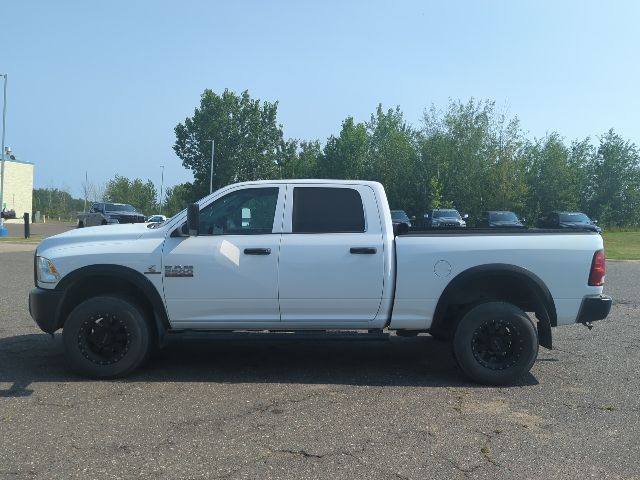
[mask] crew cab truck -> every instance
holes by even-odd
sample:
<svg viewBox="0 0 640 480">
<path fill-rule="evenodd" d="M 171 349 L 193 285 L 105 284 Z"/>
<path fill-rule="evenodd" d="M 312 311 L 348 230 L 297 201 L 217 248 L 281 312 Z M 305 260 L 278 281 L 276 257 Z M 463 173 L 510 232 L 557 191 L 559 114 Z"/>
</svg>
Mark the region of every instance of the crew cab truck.
<svg viewBox="0 0 640 480">
<path fill-rule="evenodd" d="M 540 345 L 551 348 L 551 327 L 604 319 L 610 311 L 611 298 L 602 295 L 605 270 L 602 236 L 588 232 L 488 230 L 459 229 L 410 233 L 401 223 L 394 226 L 383 187 L 377 182 L 324 180 L 243 182 L 220 189 L 163 223 L 86 228 L 46 238 L 35 251 L 35 287 L 30 294 L 30 313 L 42 330 L 51 333 L 61 328 L 66 356 L 73 367 L 90 377 L 123 377 L 142 363 L 153 349 L 164 344 L 168 333 L 187 330 L 246 331 L 352 330 L 409 336 L 425 332 L 452 340 L 455 357 L 463 372 L 474 381 L 489 384 L 511 383 L 532 367 Z"/>
<path fill-rule="evenodd" d="M 119 203 L 93 203 L 88 213 L 78 213 L 78 228 L 110 224 L 133 223 L 142 223 L 146 221 L 146 217 L 135 209 L 132 205 Z"/>
</svg>

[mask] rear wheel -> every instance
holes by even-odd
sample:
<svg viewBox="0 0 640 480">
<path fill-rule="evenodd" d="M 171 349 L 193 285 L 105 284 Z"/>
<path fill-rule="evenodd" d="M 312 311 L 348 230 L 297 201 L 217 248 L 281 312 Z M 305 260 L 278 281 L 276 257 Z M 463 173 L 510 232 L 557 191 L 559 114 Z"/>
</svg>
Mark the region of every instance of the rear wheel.
<svg viewBox="0 0 640 480">
<path fill-rule="evenodd" d="M 125 376 L 139 366 L 146 358 L 150 350 L 150 328 L 143 312 L 135 302 L 127 298 L 116 296 L 97 296 L 84 301 L 73 310 L 65 322 L 63 329 L 63 341 L 67 358 L 74 369 L 85 375 L 98 378 L 109 378 Z"/>
<path fill-rule="evenodd" d="M 79 221 L 78 224 L 78 228 L 84 228 L 84 223 L 83 221 Z"/>
<path fill-rule="evenodd" d="M 535 327 L 525 312 L 512 304 L 500 302 L 489 302 L 478 305 L 467 312 L 457 326 L 453 340 L 454 355 L 460 367 L 469 378 L 482 384 L 501 385 L 513 382 L 529 371 L 537 358 L 538 350 L 538 339 Z"/>
</svg>

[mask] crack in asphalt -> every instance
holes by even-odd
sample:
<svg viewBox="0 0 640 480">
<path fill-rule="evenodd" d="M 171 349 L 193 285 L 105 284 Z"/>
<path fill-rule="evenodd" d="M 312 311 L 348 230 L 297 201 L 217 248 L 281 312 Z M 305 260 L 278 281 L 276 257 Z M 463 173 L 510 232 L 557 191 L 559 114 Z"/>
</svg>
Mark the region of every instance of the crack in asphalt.
<svg viewBox="0 0 640 480">
<path fill-rule="evenodd" d="M 592 356 L 586 355 L 587 354 L 577 353 L 569 350 L 558 348 L 558 347 L 554 345 L 554 351 L 565 353 L 576 357 L 583 358 L 592 358 Z"/>
<path fill-rule="evenodd" d="M 483 447 L 481 447 L 480 451 L 486 461 L 495 466 L 501 468 L 511 471 L 511 468 L 500 463 L 495 460 L 492 456 L 492 451 L 490 446 L 494 438 L 500 434 L 500 430 L 494 430 L 493 434 L 489 433 L 479 430 L 474 430 L 478 433 L 486 437 L 487 441 Z"/>
<path fill-rule="evenodd" d="M 323 454 L 319 455 L 310 453 L 303 449 L 298 450 L 282 449 L 276 449 L 271 451 L 273 452 L 297 455 L 301 456 L 305 458 L 315 458 L 320 459 L 324 458 L 328 456 L 340 454 L 337 452 L 327 454 Z"/>
<path fill-rule="evenodd" d="M 35 402 L 38 406 L 51 407 L 60 408 L 71 409 L 76 407 L 76 404 L 72 403 L 63 403 L 51 402 L 44 400 L 40 397 L 39 396 L 35 396 Z"/>
<path fill-rule="evenodd" d="M 590 404 L 585 405 L 581 405 L 564 402 L 560 404 L 568 408 L 579 410 L 588 410 L 605 411 L 614 412 L 616 411 L 629 413 L 634 412 L 640 412 L 640 408 L 621 408 L 616 406 L 610 405 L 605 406 Z"/>
<path fill-rule="evenodd" d="M 477 470 L 482 467 L 483 464 L 481 463 L 468 468 L 465 468 L 458 464 L 453 460 L 449 458 L 445 457 L 445 461 L 446 460 L 457 470 L 461 472 L 462 472 L 465 477 L 465 478 L 469 478 L 469 475 Z"/>
<path fill-rule="evenodd" d="M 324 459 L 328 457 L 341 456 L 347 456 L 356 460 L 358 464 L 370 466 L 362 459 L 349 450 L 339 450 L 322 454 L 318 454 L 310 453 L 304 449 L 295 450 L 289 449 L 273 449 L 272 452 L 288 454 L 298 456 L 305 458 Z M 378 465 L 372 465 L 375 469 L 388 474 L 392 474 L 396 478 L 402 480 L 411 480 L 410 477 L 405 476 L 397 472 L 394 472 L 387 469 L 383 468 Z M 362 450 L 363 452 L 366 446 L 362 446 Z"/>
<path fill-rule="evenodd" d="M 246 418 L 254 415 L 257 413 L 263 413 L 272 412 L 279 407 L 284 407 L 288 405 L 304 402 L 311 399 L 329 395 L 333 393 L 339 393 L 343 390 L 329 390 L 317 391 L 298 398 L 271 401 L 267 404 L 260 405 L 250 408 L 245 411 L 221 417 L 203 417 L 183 419 L 170 422 L 172 429 L 180 431 L 188 431 L 189 429 L 198 427 L 209 423 L 213 425 L 217 425 L 217 430 L 222 431 L 225 423 L 232 421 Z M 166 438 L 156 446 L 158 447 L 166 441 Z"/>
</svg>

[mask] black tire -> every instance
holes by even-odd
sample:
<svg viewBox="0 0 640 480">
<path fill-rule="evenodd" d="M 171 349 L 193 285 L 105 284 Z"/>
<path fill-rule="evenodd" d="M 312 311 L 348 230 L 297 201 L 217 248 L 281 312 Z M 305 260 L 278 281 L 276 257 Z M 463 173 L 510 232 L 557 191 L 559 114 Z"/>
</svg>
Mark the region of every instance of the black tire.
<svg viewBox="0 0 640 480">
<path fill-rule="evenodd" d="M 107 225 L 108 223 L 106 220 L 102 220 L 101 223 L 101 225 Z"/>
<path fill-rule="evenodd" d="M 79 221 L 78 226 L 78 228 L 84 228 L 84 223 L 83 221 Z"/>
<path fill-rule="evenodd" d="M 538 338 L 536 328 L 525 312 L 512 304 L 500 302 L 489 302 L 478 305 L 467 312 L 457 326 L 453 340 L 454 355 L 462 371 L 471 379 L 479 383 L 493 385 L 502 385 L 512 383 L 529 371 L 537 358 L 538 350 Z"/>
<path fill-rule="evenodd" d="M 95 378 L 112 378 L 126 376 L 141 364 L 149 354 L 151 342 L 151 333 L 149 325 L 142 310 L 134 301 L 123 297 L 106 295 L 89 298 L 74 308 L 64 323 L 62 335 L 66 357 L 73 368 L 82 374 Z"/>
</svg>

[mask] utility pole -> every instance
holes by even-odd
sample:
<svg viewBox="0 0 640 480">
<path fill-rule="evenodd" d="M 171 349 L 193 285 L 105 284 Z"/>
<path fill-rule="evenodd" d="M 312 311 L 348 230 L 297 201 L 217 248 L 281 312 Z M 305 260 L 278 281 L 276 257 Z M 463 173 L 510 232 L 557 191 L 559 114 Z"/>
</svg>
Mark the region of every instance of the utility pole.
<svg viewBox="0 0 640 480">
<path fill-rule="evenodd" d="M 88 212 L 87 211 L 87 202 L 88 182 L 88 172 L 86 169 L 85 173 L 85 177 L 84 194 L 84 213 Z"/>
<path fill-rule="evenodd" d="M 162 214 L 163 200 L 163 192 L 164 174 L 164 170 L 165 166 L 163 165 L 161 165 L 161 179 L 160 198 L 160 215 Z"/>
<path fill-rule="evenodd" d="M 7 77 L 7 73 L 3 74 L 0 74 L 4 79 L 3 96 L 3 104 L 2 127 L 1 155 L 0 166 L 0 211 L 2 211 L 4 206 L 3 195 L 4 191 L 5 167 L 5 141 L 6 119 Z M 0 236 L 5 236 L 9 233 L 4 227 L 4 219 L 0 213 Z"/>
<path fill-rule="evenodd" d="M 210 194 L 212 193 L 213 187 L 213 172 L 214 158 L 215 144 L 215 140 L 211 139 L 213 140 L 210 140 L 212 144 L 211 155 L 210 177 Z"/>
</svg>

